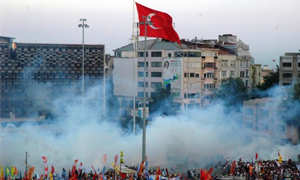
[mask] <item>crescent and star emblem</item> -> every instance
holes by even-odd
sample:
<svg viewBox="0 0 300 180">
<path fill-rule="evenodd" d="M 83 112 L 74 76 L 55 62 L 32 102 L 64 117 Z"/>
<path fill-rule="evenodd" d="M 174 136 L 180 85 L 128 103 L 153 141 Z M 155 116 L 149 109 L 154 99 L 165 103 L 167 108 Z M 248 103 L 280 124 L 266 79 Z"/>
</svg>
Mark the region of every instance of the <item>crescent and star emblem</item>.
<svg viewBox="0 0 300 180">
<path fill-rule="evenodd" d="M 147 17 L 147 18 L 148 23 L 150 21 L 151 23 L 151 18 L 157 14 L 154 13 L 150 13 Z M 152 24 L 149 24 L 149 26 L 153 29 L 160 29 L 160 27 L 156 27 Z"/>
</svg>

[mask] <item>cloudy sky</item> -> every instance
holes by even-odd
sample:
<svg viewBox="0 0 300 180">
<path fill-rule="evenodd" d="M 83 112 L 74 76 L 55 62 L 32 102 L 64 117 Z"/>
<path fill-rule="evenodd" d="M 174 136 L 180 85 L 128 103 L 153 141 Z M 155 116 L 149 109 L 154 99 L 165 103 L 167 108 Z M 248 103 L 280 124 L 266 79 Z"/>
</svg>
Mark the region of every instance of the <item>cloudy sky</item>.
<svg viewBox="0 0 300 180">
<path fill-rule="evenodd" d="M 271 68 L 275 66 L 271 60 L 275 59 L 277 64 L 280 56 L 287 52 L 298 52 L 300 48 L 300 14 L 299 10 L 300 4 L 299 0 L 214 0 L 138 0 L 139 3 L 148 7 L 161 11 L 166 12 L 172 16 L 175 23 L 175 29 L 181 38 L 192 39 L 196 37 L 206 39 L 217 39 L 220 34 L 233 34 L 250 46 L 251 55 L 255 58 L 255 63 L 262 64 L 268 64 Z M 85 31 L 85 42 L 89 44 L 106 44 L 106 53 L 113 54 L 113 50 L 129 43 L 132 32 L 133 12 L 133 0 L 127 0 L 34 0 L 0 0 L 0 36 L 16 37 L 15 42 L 50 43 L 73 43 L 77 44 L 82 42 L 82 29 L 78 27 L 78 20 L 85 17 L 90 28 Z"/>
</svg>

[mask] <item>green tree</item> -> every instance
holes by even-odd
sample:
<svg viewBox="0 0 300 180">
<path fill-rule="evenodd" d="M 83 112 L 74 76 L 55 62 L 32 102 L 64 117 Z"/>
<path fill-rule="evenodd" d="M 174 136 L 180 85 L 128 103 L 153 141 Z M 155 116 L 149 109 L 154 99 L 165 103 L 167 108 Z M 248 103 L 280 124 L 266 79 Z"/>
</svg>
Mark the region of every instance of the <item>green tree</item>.
<svg viewBox="0 0 300 180">
<path fill-rule="evenodd" d="M 244 84 L 243 80 L 240 78 L 235 78 L 229 77 L 231 78 L 223 79 L 221 82 L 220 89 L 217 93 L 217 100 L 222 101 L 226 107 L 232 110 L 238 110 L 242 105 L 244 100 L 248 99 L 247 88 Z"/>
<path fill-rule="evenodd" d="M 166 88 L 162 86 L 159 86 L 155 88 L 154 87 L 155 91 L 154 95 L 152 95 L 153 102 L 150 102 L 150 108 L 149 110 L 150 114 L 157 114 L 155 113 L 166 115 L 174 115 L 176 110 L 175 109 L 173 105 L 172 93 L 171 93 L 170 89 L 166 89 Z"/>
<path fill-rule="evenodd" d="M 257 88 L 259 88 L 261 90 L 265 91 L 274 86 L 279 84 L 279 67 L 277 64 L 276 69 L 276 71 L 274 72 L 272 72 L 268 75 L 263 77 L 264 82 L 260 85 L 257 86 Z"/>
</svg>

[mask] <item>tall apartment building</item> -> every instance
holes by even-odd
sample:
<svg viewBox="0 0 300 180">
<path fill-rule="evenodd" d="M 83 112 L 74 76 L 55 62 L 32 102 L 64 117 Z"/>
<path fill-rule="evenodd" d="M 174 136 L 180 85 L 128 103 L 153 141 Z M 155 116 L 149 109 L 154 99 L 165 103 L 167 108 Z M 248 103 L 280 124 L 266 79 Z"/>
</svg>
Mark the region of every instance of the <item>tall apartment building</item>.
<svg viewBox="0 0 300 180">
<path fill-rule="evenodd" d="M 71 87 L 77 83 L 82 77 L 82 44 L 54 44 L 32 43 L 20 43 L 12 41 L 15 38 L 5 37 L 1 36 L 0 39 L 0 77 L 0 117 L 3 121 L 6 118 L 26 118 L 31 116 L 31 103 L 24 91 L 29 89 L 35 83 L 51 83 L 52 85 L 50 91 L 53 93 L 59 93 L 64 90 L 67 91 L 72 88 L 62 88 L 65 87 Z M 101 79 L 105 74 L 104 69 L 105 62 L 104 61 L 105 45 L 92 45 L 86 44 L 85 47 L 84 68 L 85 82 L 85 89 L 97 83 L 102 82 Z M 81 88 L 72 89 L 76 94 L 81 94 Z"/>
<path fill-rule="evenodd" d="M 219 35 L 219 45 L 223 47 L 229 49 L 229 52 L 236 55 L 237 61 L 236 60 L 237 66 L 237 70 L 239 74 L 239 77 L 243 79 L 244 82 L 246 87 L 251 88 L 250 81 L 250 74 L 249 69 L 251 64 L 254 64 L 254 59 L 251 55 L 250 51 L 249 50 L 249 45 L 245 44 L 243 41 L 239 40 L 238 40 L 236 35 L 229 34 L 225 34 L 223 35 Z"/>
<path fill-rule="evenodd" d="M 287 86 L 299 81 L 300 79 L 300 53 L 285 53 L 285 55 L 284 56 L 280 56 L 279 73 L 279 85 L 286 86 Z"/>
<path fill-rule="evenodd" d="M 147 102 L 151 101 L 151 95 L 156 92 L 154 88 L 158 85 L 164 85 L 164 78 L 166 69 L 163 67 L 166 59 L 173 62 L 178 62 L 175 73 L 179 74 L 176 89 L 170 89 L 176 94 L 180 94 L 174 99 L 176 110 L 181 111 L 191 109 L 204 107 L 210 103 L 220 85 L 222 79 L 233 77 L 241 77 L 248 88 L 250 84 L 249 70 L 252 58 L 249 51 L 249 46 L 245 44 L 241 41 L 237 41 L 236 36 L 228 35 L 219 36 L 220 42 L 217 40 L 200 40 L 194 39 L 190 41 L 182 39 L 181 46 L 172 42 L 166 42 L 160 39 L 150 40 L 146 41 L 146 92 Z M 144 41 L 138 43 L 137 63 L 133 61 L 133 46 L 130 44 L 115 50 L 114 67 L 114 86 L 115 94 L 118 98 L 122 109 L 122 114 L 126 117 L 129 113 L 127 108 L 132 106 L 133 98 L 134 93 L 138 102 L 142 101 L 143 95 Z M 137 77 L 137 81 L 133 84 L 133 77 Z M 135 68 L 137 68 L 137 74 L 133 74 Z"/>
</svg>

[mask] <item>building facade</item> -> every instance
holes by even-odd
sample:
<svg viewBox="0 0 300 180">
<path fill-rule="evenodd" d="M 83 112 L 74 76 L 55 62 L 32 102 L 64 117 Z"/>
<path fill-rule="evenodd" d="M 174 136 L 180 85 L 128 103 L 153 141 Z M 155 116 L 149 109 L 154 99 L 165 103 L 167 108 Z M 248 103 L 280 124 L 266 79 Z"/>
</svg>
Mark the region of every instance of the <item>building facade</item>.
<svg viewBox="0 0 300 180">
<path fill-rule="evenodd" d="M 285 111 L 286 111 L 285 107 L 278 105 L 278 99 L 270 98 L 259 98 L 243 102 L 243 128 L 251 130 L 251 131 L 259 133 L 263 135 L 271 136 L 282 142 L 290 142 L 296 145 L 299 141 L 300 137 L 299 131 L 300 127 L 296 126 L 287 125 L 285 121 Z"/>
<path fill-rule="evenodd" d="M 0 48 L 0 71 L 1 75 L 0 82 L 0 116 L 2 120 L 6 118 L 17 118 L 29 118 L 32 114 L 31 103 L 26 93 L 32 88 L 35 83 L 42 84 L 51 83 L 52 85 L 50 91 L 52 93 L 59 93 L 63 91 L 71 90 L 76 94 L 82 94 L 82 88 L 70 88 L 75 86 L 82 77 L 82 44 L 53 44 L 31 43 L 23 43 L 13 42 L 13 38 L 1 37 Z M 105 75 L 104 67 L 105 63 L 104 61 L 105 45 L 90 45 L 86 44 L 85 49 L 84 64 L 85 88 L 90 87 L 97 83 L 101 82 L 101 78 Z M 39 115 L 43 114 L 42 109 Z"/>
<path fill-rule="evenodd" d="M 246 56 L 249 58 L 238 59 L 243 55 L 239 52 L 238 55 L 233 51 L 217 44 L 217 40 L 199 40 L 195 39 L 191 41 L 182 40 L 181 47 L 176 43 L 170 42 L 166 42 L 160 39 L 146 40 L 146 86 L 145 90 L 146 94 L 147 102 L 152 101 L 151 97 L 155 91 L 155 87 L 160 86 L 165 86 L 165 76 L 170 73 L 165 67 L 166 58 L 170 62 L 175 61 L 180 63 L 179 67 L 176 71 L 179 76 L 177 82 L 177 89 L 172 88 L 171 92 L 179 95 L 174 98 L 174 107 L 179 111 L 183 111 L 196 108 L 197 109 L 202 108 L 210 104 L 221 83 L 222 79 L 232 77 L 234 78 L 241 77 L 249 88 L 249 69 L 251 56 Z M 127 111 L 132 105 L 134 96 L 136 97 L 136 101 L 140 102 L 143 100 L 144 90 L 144 42 L 138 42 L 137 49 L 137 58 L 136 63 L 133 59 L 133 46 L 130 44 L 115 50 L 114 67 L 113 75 L 114 77 L 114 94 L 118 97 L 122 110 L 124 116 L 132 114 Z M 174 82 L 173 78 L 171 81 Z"/>
<path fill-rule="evenodd" d="M 285 53 L 285 55 L 284 56 L 280 56 L 279 73 L 279 85 L 283 86 L 287 86 L 299 81 L 300 79 L 300 53 Z"/>
</svg>

